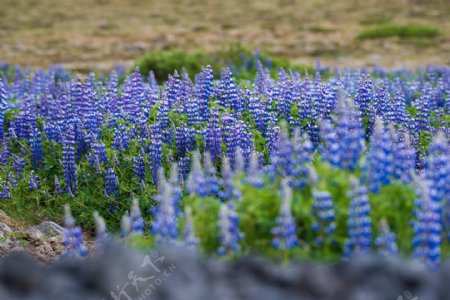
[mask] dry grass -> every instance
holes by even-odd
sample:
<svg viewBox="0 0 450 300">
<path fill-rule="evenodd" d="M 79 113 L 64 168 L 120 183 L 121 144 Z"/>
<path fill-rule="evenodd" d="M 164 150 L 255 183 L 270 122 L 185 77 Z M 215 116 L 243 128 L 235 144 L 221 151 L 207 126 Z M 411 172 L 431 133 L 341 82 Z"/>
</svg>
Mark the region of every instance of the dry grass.
<svg viewBox="0 0 450 300">
<path fill-rule="evenodd" d="M 347 0 L 337 1 L 315 0 L 304 1 L 296 0 L 257 0 L 252 1 L 230 0 L 127 0 L 1 0 L 0 5 L 0 59 L 7 62 L 43 66 L 53 63 L 63 63 L 70 67 L 93 65 L 100 67 L 107 67 L 116 62 L 129 62 L 148 50 L 175 48 L 187 51 L 202 49 L 207 50 L 221 48 L 224 44 L 239 41 L 248 47 L 263 49 L 272 53 L 287 56 L 301 64 L 313 64 L 318 56 L 326 63 L 360 66 L 376 63 L 387 66 L 403 64 L 411 67 L 428 63 L 450 64 L 449 52 L 450 48 L 450 6 L 447 0 L 421 1 L 427 4 L 406 4 L 408 0 Z M 354 38 L 366 27 L 387 21 L 400 24 L 415 23 L 437 26 L 442 34 L 430 43 L 417 43 L 394 38 L 371 41 L 359 41 Z"/>
</svg>

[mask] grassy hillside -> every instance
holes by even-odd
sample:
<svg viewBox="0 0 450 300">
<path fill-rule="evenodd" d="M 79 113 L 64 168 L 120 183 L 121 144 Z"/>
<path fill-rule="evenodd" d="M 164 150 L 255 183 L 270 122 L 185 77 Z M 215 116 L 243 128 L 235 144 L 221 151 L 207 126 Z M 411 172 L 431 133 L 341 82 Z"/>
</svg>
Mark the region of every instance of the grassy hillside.
<svg viewBox="0 0 450 300">
<path fill-rule="evenodd" d="M 253 50 L 260 49 L 272 54 L 290 58 L 297 64 L 313 65 L 318 56 L 326 63 L 357 66 L 375 64 L 390 66 L 401 63 L 411 67 L 428 63 L 449 64 L 450 36 L 450 7 L 447 0 L 424 1 L 400 0 L 346 0 L 340 1 L 312 0 L 307 1 L 291 0 L 226 1 L 218 0 L 170 0 L 166 1 L 122 0 L 1 0 L 0 5 L 0 59 L 8 62 L 38 66 L 54 63 L 63 63 L 70 68 L 109 67 L 118 61 L 131 65 L 135 58 L 151 50 L 171 49 L 193 52 L 200 50 L 209 52 L 219 50 L 223 45 L 238 42 Z M 439 30 L 440 35 L 426 40 L 420 39 L 387 38 L 362 40 L 356 38 L 367 30 L 384 24 L 399 25 L 416 24 L 430 26 Z"/>
</svg>

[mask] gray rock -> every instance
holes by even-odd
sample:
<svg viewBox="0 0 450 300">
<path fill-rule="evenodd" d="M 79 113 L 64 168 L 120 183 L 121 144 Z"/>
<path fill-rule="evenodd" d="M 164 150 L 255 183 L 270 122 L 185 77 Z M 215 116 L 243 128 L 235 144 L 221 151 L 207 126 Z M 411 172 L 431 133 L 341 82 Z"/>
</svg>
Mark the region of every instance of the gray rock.
<svg viewBox="0 0 450 300">
<path fill-rule="evenodd" d="M 8 240 L 1 242 L 0 243 L 0 254 L 4 254 L 9 252 L 9 251 L 15 247 L 19 246 L 19 242 L 15 241 Z"/>
<path fill-rule="evenodd" d="M 12 231 L 12 229 L 5 223 L 4 222 L 0 222 L 0 232 L 5 233 L 11 233 Z"/>
<path fill-rule="evenodd" d="M 36 229 L 43 233 L 45 235 L 49 237 L 59 236 L 63 234 L 64 232 L 64 228 L 54 222 L 50 221 L 45 221 L 36 226 L 35 226 L 31 228 Z"/>
<path fill-rule="evenodd" d="M 245 258 L 233 263 L 226 263 L 200 258 L 187 251 L 172 249 L 151 252 L 146 255 L 112 244 L 104 247 L 101 252 L 85 260 L 77 260 L 64 258 L 46 267 L 38 266 L 26 253 L 15 253 L 8 257 L 0 260 L 0 299 L 89 299 L 120 299 L 223 300 L 256 299 L 261 300 L 281 299 L 285 300 L 302 299 L 398 299 L 411 299 L 415 297 L 422 299 L 450 299 L 447 288 L 450 277 L 450 264 L 444 264 L 440 271 L 433 273 L 428 272 L 416 263 L 373 256 L 344 263 L 326 264 L 297 263 L 287 268 L 259 259 Z"/>
<path fill-rule="evenodd" d="M 27 235 L 29 239 L 34 241 L 35 240 L 40 240 L 44 239 L 44 234 L 36 227 L 31 227 L 26 230 Z"/>
</svg>

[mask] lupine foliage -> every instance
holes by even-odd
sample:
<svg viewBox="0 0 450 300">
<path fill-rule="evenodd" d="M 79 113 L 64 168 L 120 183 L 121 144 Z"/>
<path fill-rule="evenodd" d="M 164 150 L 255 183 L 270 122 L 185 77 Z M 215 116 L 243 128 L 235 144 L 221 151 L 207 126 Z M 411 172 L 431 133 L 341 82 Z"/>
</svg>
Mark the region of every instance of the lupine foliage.
<svg viewBox="0 0 450 300">
<path fill-rule="evenodd" d="M 278 70 L 278 80 L 272 77 L 273 72 L 257 61 L 255 80 L 238 80 L 229 68 L 223 69 L 217 78 L 218 71 L 206 65 L 198 74 L 174 73 L 162 86 L 155 82 L 154 75 L 142 76 L 138 69 L 121 81 L 116 73 L 101 77 L 76 78 L 59 68 L 32 72 L 18 68 L 0 77 L 0 195 L 2 209 L 32 223 L 44 218 L 59 219 L 65 204 L 70 204 L 78 223 L 87 229 L 94 229 L 93 211 L 99 236 L 113 235 L 122 223 L 121 236 L 144 239 L 146 246 L 155 243 L 184 244 L 204 252 L 232 256 L 258 251 L 275 258 L 306 257 L 334 259 L 379 251 L 383 255 L 412 255 L 433 268 L 449 255 L 450 217 L 450 160 L 448 147 L 450 95 L 450 68 L 429 67 L 418 71 L 354 70 L 336 70 L 325 75 L 320 68 L 314 76 L 291 70 Z M 66 208 L 67 233 L 66 245 L 72 253 L 82 244 L 81 231 Z"/>
</svg>

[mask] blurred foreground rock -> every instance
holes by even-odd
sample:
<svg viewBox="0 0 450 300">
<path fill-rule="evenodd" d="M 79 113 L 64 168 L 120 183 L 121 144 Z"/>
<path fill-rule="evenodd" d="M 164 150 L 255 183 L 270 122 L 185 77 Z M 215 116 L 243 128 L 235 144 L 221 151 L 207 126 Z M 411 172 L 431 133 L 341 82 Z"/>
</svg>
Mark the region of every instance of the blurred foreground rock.
<svg viewBox="0 0 450 300">
<path fill-rule="evenodd" d="M 193 300 L 284 299 L 362 299 L 366 300 L 393 299 L 450 299 L 450 295 L 447 291 L 450 278 L 450 264 L 445 264 L 439 272 L 429 273 L 418 263 L 384 259 L 379 257 L 369 257 L 346 263 L 339 263 L 331 265 L 298 263 L 286 269 L 254 258 L 244 258 L 237 262 L 227 264 L 199 258 L 185 250 L 177 249 L 157 251 L 153 250 L 146 255 L 133 252 L 116 245 L 108 245 L 103 253 L 95 255 L 85 260 L 63 259 L 45 267 L 38 264 L 27 254 L 18 252 L 0 260 L 0 299 L 66 299 L 108 299 L 119 300 L 142 299 Z"/>
</svg>

